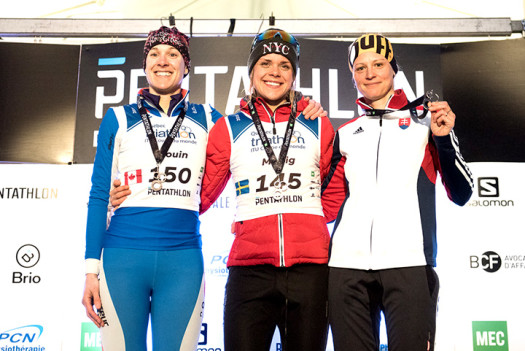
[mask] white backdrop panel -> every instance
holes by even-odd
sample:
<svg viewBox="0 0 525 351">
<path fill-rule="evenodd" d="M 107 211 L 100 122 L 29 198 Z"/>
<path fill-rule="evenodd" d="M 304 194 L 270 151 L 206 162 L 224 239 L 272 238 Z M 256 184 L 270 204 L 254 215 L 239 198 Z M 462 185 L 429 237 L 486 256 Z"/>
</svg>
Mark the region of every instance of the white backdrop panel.
<svg viewBox="0 0 525 351">
<path fill-rule="evenodd" d="M 84 284 L 83 262 L 86 213 L 92 165 L 56 165 L 0 164 L 0 292 L 0 351 L 14 350 L 18 347 L 31 347 L 40 351 L 89 351 L 100 350 L 96 333 L 88 329 L 89 322 L 80 303 Z M 470 165 L 475 177 L 476 185 L 473 197 L 467 205 L 459 207 L 449 202 L 443 189 L 438 190 L 438 272 L 441 284 L 436 345 L 436 351 L 525 350 L 523 308 L 520 304 L 525 286 L 525 248 L 524 209 L 525 189 L 522 180 L 525 173 L 525 163 L 474 163 Z M 225 284 L 227 276 L 226 261 L 233 238 L 230 228 L 235 212 L 235 193 L 232 185 L 228 184 L 227 188 L 215 205 L 201 217 L 206 278 L 206 305 L 200 345 L 201 350 L 223 350 L 222 333 L 222 316 Z M 276 336 L 271 350 L 281 350 Z M 387 342 L 383 332 L 382 344 Z M 331 340 L 327 349 L 332 350 Z M 490 325 L 480 329 L 479 325 Z"/>
</svg>

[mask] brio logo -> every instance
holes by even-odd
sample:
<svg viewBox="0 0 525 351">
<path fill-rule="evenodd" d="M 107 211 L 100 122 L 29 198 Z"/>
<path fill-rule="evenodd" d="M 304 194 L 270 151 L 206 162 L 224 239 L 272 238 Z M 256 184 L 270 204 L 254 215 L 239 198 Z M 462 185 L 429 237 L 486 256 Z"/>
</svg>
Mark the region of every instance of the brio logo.
<svg viewBox="0 0 525 351">
<path fill-rule="evenodd" d="M 472 321 L 473 341 L 473 351 L 509 351 L 507 329 L 507 321 Z"/>
<path fill-rule="evenodd" d="M 470 268 L 477 268 L 481 267 L 487 272 L 492 273 L 497 271 L 501 268 L 502 264 L 502 260 L 500 256 L 496 253 L 492 251 L 488 251 L 478 257 L 474 255 L 470 256 Z"/>
<path fill-rule="evenodd" d="M 43 332 L 43 327 L 39 325 L 28 325 L 1 332 L 0 333 L 0 344 L 6 342 L 13 343 L 11 344 L 34 343 L 39 339 Z"/>
<path fill-rule="evenodd" d="M 83 322 L 81 326 L 81 340 L 80 351 L 101 351 L 101 338 L 99 330 L 92 322 Z"/>
<path fill-rule="evenodd" d="M 17 262 L 21 267 L 26 268 L 32 268 L 39 262 L 40 258 L 40 254 L 39 249 L 35 246 L 31 244 L 26 244 L 19 248 L 16 254 L 16 258 Z M 12 284 L 37 284 L 41 282 L 41 277 L 30 272 L 27 275 L 22 272 L 13 272 L 12 279 Z"/>
<path fill-rule="evenodd" d="M 35 246 L 31 244 L 26 244 L 19 248 L 16 254 L 16 258 L 17 262 L 21 267 L 28 268 L 34 267 L 38 263 L 40 259 L 40 254 L 39 249 Z"/>
</svg>

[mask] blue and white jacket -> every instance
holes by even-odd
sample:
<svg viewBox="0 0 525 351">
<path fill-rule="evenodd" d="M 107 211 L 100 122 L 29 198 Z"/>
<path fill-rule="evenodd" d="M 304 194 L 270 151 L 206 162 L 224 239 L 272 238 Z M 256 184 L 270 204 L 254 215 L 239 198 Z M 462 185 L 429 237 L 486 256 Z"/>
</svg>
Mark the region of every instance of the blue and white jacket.
<svg viewBox="0 0 525 351">
<path fill-rule="evenodd" d="M 160 171 L 167 175 L 161 191 L 152 191 L 151 184 L 156 167 L 156 162 L 136 103 L 109 109 L 101 122 L 96 155 L 93 170 L 91 191 L 89 196 L 85 257 L 88 263 L 87 273 L 98 273 L 98 261 L 103 247 L 160 250 L 172 250 L 192 248 L 201 248 L 199 212 L 200 200 L 200 190 L 205 162 L 208 133 L 214 123 L 212 122 L 222 116 L 209 105 L 192 104 L 188 102 L 188 91 L 182 91 L 182 99 L 166 115 L 157 105 L 146 88 L 138 92 L 144 96 L 143 100 L 160 149 L 179 113 L 187 103 L 187 111 L 180 129 L 160 167 Z M 130 186 L 131 194 L 113 214 L 108 221 L 109 193 L 115 178 L 120 178 L 122 183 Z"/>
</svg>

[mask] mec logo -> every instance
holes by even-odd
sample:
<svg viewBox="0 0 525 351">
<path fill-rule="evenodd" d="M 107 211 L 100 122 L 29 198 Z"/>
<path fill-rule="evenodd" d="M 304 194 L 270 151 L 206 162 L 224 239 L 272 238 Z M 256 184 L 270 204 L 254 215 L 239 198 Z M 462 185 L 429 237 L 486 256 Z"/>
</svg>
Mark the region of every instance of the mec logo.
<svg viewBox="0 0 525 351">
<path fill-rule="evenodd" d="M 499 181 L 497 177 L 481 177 L 479 178 L 478 179 L 478 196 L 481 197 L 499 197 Z"/>
<path fill-rule="evenodd" d="M 507 329 L 507 321 L 472 321 L 473 341 L 473 351 L 509 351 Z"/>
<path fill-rule="evenodd" d="M 81 329 L 81 340 L 80 351 L 102 351 L 101 344 L 101 338 L 99 330 L 92 322 L 82 322 Z"/>
</svg>

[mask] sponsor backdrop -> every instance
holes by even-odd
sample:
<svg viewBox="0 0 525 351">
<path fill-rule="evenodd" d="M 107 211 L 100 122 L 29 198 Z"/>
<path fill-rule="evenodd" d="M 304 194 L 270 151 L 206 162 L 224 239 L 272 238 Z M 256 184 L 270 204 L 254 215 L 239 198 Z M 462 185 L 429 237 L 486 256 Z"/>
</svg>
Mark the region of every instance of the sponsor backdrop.
<svg viewBox="0 0 525 351">
<path fill-rule="evenodd" d="M 0 351 L 41 351 L 100 350 L 100 338 L 97 330 L 87 318 L 81 302 L 84 279 L 83 272 L 84 232 L 92 163 L 96 146 L 94 142 L 100 120 L 107 108 L 134 101 L 137 89 L 146 84 L 141 66 L 143 42 L 81 46 L 74 150 L 73 165 L 0 164 L 0 203 L 2 243 L 0 247 L 0 312 Z M 470 166 L 475 176 L 476 188 L 470 203 L 461 208 L 449 203 L 443 188 L 438 192 L 439 236 L 438 272 L 441 282 L 436 351 L 525 350 L 523 308 L 515 305 L 525 289 L 525 238 L 523 221 L 525 190 L 522 179 L 525 171 L 525 163 L 507 163 L 471 162 Z M 190 89 L 193 102 L 210 103 L 222 112 L 231 113 L 237 108 L 238 100 L 249 87 L 245 63 L 250 40 L 246 38 L 193 38 L 192 43 L 192 71 L 185 83 Z M 227 277 L 226 261 L 233 238 L 229 231 L 235 210 L 235 192 L 230 184 L 220 198 L 208 212 L 201 217 L 206 275 L 206 307 L 199 345 L 199 350 L 222 351 L 222 314 L 225 282 Z M 354 102 L 356 96 L 346 63 L 347 43 L 301 39 L 301 69 L 296 87 L 321 102 L 329 112 L 335 128 L 357 113 Z M 396 45 L 396 55 L 402 66 L 395 84 L 405 89 L 412 100 L 431 88 L 441 96 L 441 47 L 434 45 Z M 458 127 L 459 139 L 468 127 L 463 121 Z M 272 350 L 280 350 L 279 338 L 275 336 Z M 387 350 L 385 336 L 383 331 L 381 350 Z M 333 349 L 330 341 L 327 350 Z"/>
<path fill-rule="evenodd" d="M 138 89 L 147 85 L 142 65 L 143 42 L 133 42 L 121 44 L 87 45 L 82 47 L 78 94 L 78 104 L 76 125 L 74 159 L 75 163 L 93 163 L 96 148 L 95 137 L 102 117 L 108 108 L 136 101 L 136 94 Z M 249 38 L 193 38 L 191 48 L 192 66 L 190 75 L 184 81 L 185 87 L 190 89 L 190 100 L 197 103 L 209 103 L 222 113 L 231 114 L 235 112 L 241 99 L 249 89 L 249 80 L 246 64 L 251 41 Z M 301 39 L 300 67 L 295 87 L 306 95 L 311 96 L 328 110 L 335 128 L 358 113 L 355 102 L 357 97 L 349 71 L 347 60 L 348 42 L 321 41 Z M 440 63 L 440 47 L 436 45 L 397 45 L 395 49 L 397 60 L 403 63 L 402 69 L 396 76 L 396 85 L 405 89 L 410 100 L 414 99 L 431 89 L 442 97 Z"/>
<path fill-rule="evenodd" d="M 83 258 L 86 205 L 90 184 L 91 165 L 32 165 L 0 164 L 0 212 L 2 216 L 2 244 L 0 248 L 0 289 L 2 296 L 0 303 L 0 351 L 41 351 L 100 350 L 100 340 L 97 330 L 87 318 L 80 302 L 83 290 Z M 472 199 L 462 208 L 448 202 L 444 190 L 438 193 L 439 239 L 438 272 L 441 284 L 436 347 L 437 351 L 525 350 L 525 341 L 523 311 L 519 304 L 525 287 L 525 258 L 524 211 L 525 187 L 521 176 L 525 173 L 525 165 L 518 163 L 470 163 L 477 185 Z M 218 201 L 202 218 L 202 227 L 206 276 L 206 306 L 199 347 L 203 350 L 222 351 L 222 313 L 225 281 L 227 276 L 226 261 L 233 237 L 229 232 L 235 209 L 234 189 L 230 184 Z M 280 350 L 279 340 L 276 336 L 271 350 Z M 386 350 L 386 338 L 382 335 L 382 350 Z M 326 350 L 332 350 L 331 342 Z"/>
</svg>

